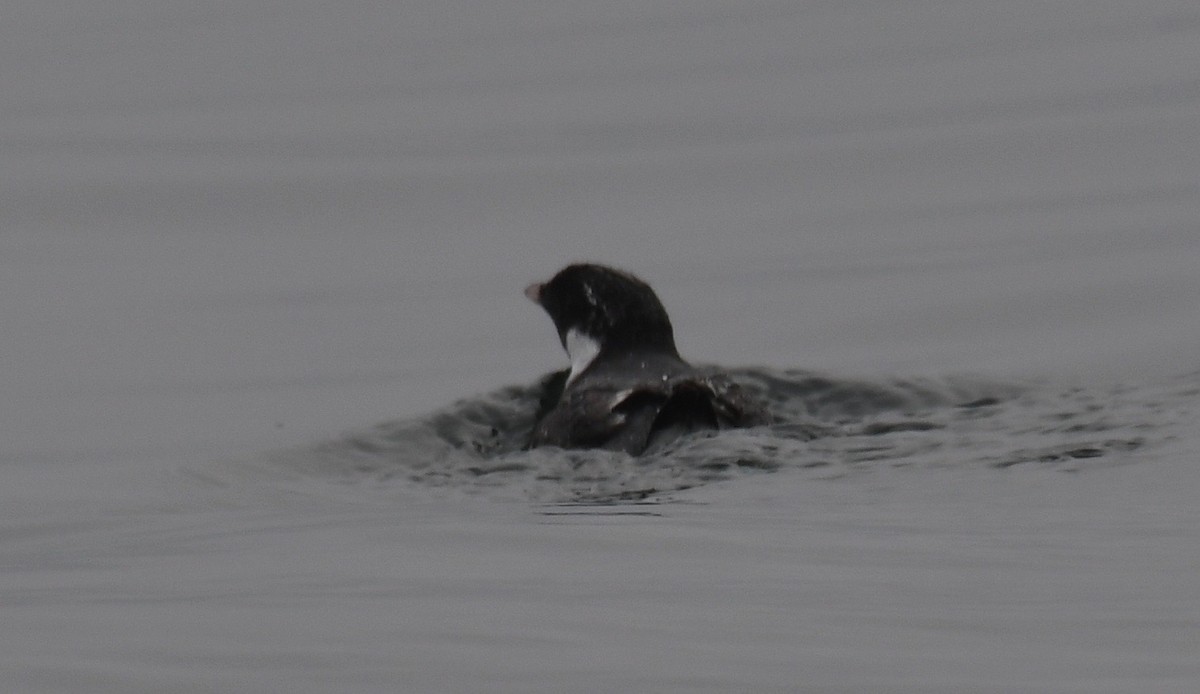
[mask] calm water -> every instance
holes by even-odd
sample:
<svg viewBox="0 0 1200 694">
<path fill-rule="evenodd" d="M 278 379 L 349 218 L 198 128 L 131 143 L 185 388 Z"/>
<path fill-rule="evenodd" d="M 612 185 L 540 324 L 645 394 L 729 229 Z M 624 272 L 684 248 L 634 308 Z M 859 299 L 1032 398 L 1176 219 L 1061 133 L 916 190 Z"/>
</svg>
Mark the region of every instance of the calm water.
<svg viewBox="0 0 1200 694">
<path fill-rule="evenodd" d="M 1200 510 L 1200 359 L 1200 11 L 1190 2 L 609 2 L 576 7 L 527 2 L 241 3 L 237 5 L 97 0 L 20 3 L 0 23 L 0 542 L 0 690 L 16 692 L 1131 692 L 1194 692 L 1200 684 Z M 625 266 L 653 283 L 671 314 L 686 358 L 726 366 L 773 405 L 773 427 L 690 439 L 644 460 L 590 452 L 519 451 L 539 376 L 566 363 L 548 320 L 520 291 L 575 258 Z"/>
</svg>

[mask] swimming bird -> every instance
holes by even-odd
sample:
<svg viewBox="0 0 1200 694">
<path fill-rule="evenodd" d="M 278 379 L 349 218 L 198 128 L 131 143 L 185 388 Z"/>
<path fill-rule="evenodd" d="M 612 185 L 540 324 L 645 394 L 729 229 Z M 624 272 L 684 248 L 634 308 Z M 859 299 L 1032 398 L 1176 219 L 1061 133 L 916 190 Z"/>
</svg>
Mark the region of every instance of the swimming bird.
<svg viewBox="0 0 1200 694">
<path fill-rule="evenodd" d="M 617 450 L 636 456 L 692 431 L 754 426 L 768 422 L 767 412 L 724 373 L 694 367 L 680 358 L 667 312 L 650 286 L 630 273 L 599 264 L 579 263 L 567 266 L 548 281 L 529 285 L 524 294 L 548 312 L 570 361 L 570 368 L 551 386 L 530 438 L 530 445 Z"/>
</svg>

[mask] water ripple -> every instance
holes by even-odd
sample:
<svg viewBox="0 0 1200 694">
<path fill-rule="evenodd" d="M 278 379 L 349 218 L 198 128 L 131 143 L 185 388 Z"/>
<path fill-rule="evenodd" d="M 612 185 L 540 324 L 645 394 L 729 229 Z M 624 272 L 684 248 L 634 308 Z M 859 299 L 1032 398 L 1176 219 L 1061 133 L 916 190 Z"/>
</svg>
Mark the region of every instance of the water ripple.
<svg viewBox="0 0 1200 694">
<path fill-rule="evenodd" d="M 272 462 L 307 474 L 410 488 L 441 488 L 470 493 L 543 502 L 594 503 L 637 501 L 743 475 L 792 471 L 816 479 L 841 477 L 880 468 L 937 468 L 970 466 L 1005 470 L 1024 465 L 1071 471 L 1129 460 L 1137 451 L 1167 438 L 1172 425 L 1187 422 L 1196 384 L 1168 389 L 1118 387 L 1096 391 L 970 378 L 854 380 L 796 370 L 746 368 L 733 371 L 732 377 L 769 406 L 774 419 L 769 427 L 691 434 L 652 454 L 639 457 L 609 451 L 524 448 L 549 376 L 529 385 L 508 387 L 454 404 L 420 418 L 388 422 L 310 447 L 272 454 Z"/>
</svg>

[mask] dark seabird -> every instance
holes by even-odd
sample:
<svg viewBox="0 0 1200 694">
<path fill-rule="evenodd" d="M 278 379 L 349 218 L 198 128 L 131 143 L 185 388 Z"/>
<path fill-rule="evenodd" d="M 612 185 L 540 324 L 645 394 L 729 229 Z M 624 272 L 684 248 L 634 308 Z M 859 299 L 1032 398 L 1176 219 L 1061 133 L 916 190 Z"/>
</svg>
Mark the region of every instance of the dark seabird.
<svg viewBox="0 0 1200 694">
<path fill-rule="evenodd" d="M 681 358 L 675 345 L 672 326 L 663 305 L 648 284 L 628 273 L 598 264 L 572 264 L 546 282 L 530 285 L 524 293 L 547 311 L 571 360 L 570 370 L 551 382 L 529 445 L 618 450 L 635 456 L 688 432 L 752 426 L 768 423 L 766 411 L 723 373 L 695 368 Z"/>
</svg>

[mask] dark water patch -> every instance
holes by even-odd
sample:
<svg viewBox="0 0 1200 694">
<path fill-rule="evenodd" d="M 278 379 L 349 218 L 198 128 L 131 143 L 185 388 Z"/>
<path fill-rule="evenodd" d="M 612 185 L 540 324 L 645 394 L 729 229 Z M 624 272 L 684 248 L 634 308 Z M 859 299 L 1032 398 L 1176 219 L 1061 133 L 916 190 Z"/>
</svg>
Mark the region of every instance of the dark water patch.
<svg viewBox="0 0 1200 694">
<path fill-rule="evenodd" d="M 544 448 L 526 450 L 526 443 L 551 377 L 526 386 L 514 386 L 462 401 L 418 419 L 388 422 L 313 447 L 276 455 L 276 463 L 357 484 L 400 485 L 410 488 L 446 488 L 461 492 L 527 500 L 594 504 L 633 503 L 744 475 L 791 471 L 812 479 L 835 478 L 879 468 L 937 468 L 971 466 L 1001 470 L 1027 464 L 1071 471 L 1121 461 L 1167 436 L 1169 428 L 1189 421 L 1191 401 L 1179 394 L 1194 384 L 1176 384 L 1174 391 L 1149 388 L 1065 389 L 966 378 L 870 380 L 843 379 L 794 370 L 742 369 L 731 372 L 735 380 L 769 406 L 774 421 L 768 427 L 689 434 L 650 454 L 634 457 L 609 451 Z"/>
<path fill-rule="evenodd" d="M 964 409 L 974 409 L 994 406 L 1000 404 L 1001 402 L 998 398 L 992 397 L 986 397 L 959 404 L 958 407 Z"/>
<path fill-rule="evenodd" d="M 861 433 L 868 436 L 874 436 L 887 434 L 904 431 L 926 431 L 945 428 L 945 425 L 934 422 L 926 421 L 903 421 L 899 422 L 879 422 L 866 425 L 862 428 Z"/>
<path fill-rule="evenodd" d="M 1024 464 L 1060 464 L 1103 457 L 1112 453 L 1128 453 L 1145 446 L 1145 439 L 1129 439 L 1108 440 L 1095 445 L 1075 446 L 1069 444 L 1038 450 L 1023 450 L 1014 452 L 1012 457 L 995 462 L 991 466 L 1002 469 Z M 1074 470 L 1076 466 L 1069 466 L 1064 469 Z"/>
<path fill-rule="evenodd" d="M 665 514 L 661 512 L 645 511 L 624 511 L 569 510 L 565 511 L 539 511 L 538 515 L 549 517 L 578 517 L 582 516 L 591 517 L 661 517 Z"/>
</svg>

